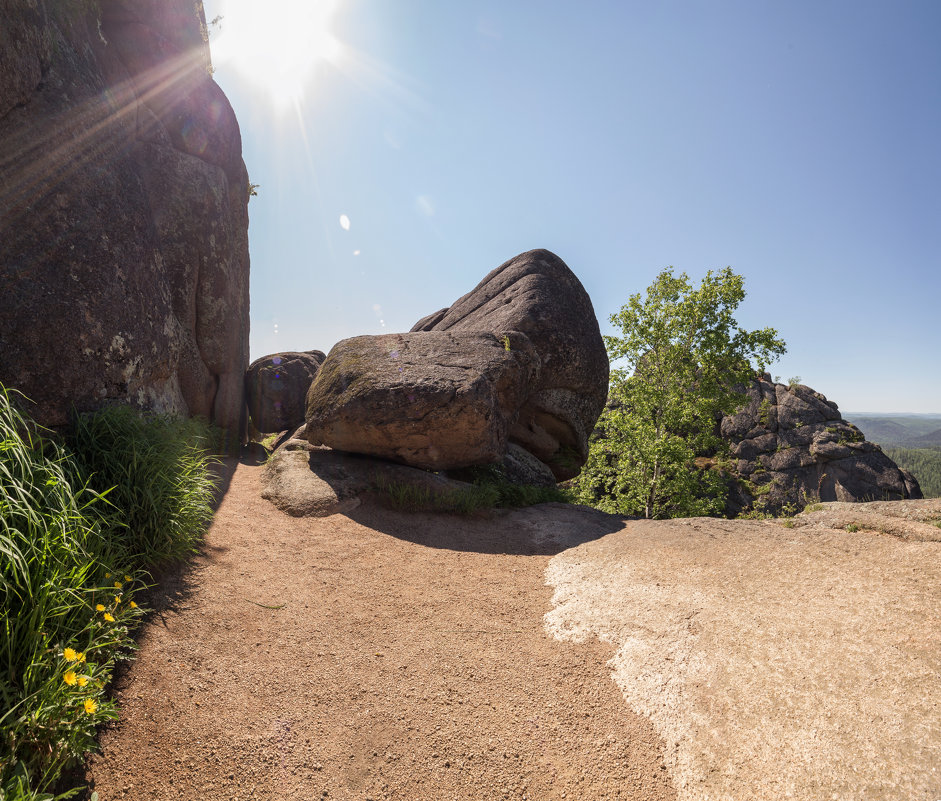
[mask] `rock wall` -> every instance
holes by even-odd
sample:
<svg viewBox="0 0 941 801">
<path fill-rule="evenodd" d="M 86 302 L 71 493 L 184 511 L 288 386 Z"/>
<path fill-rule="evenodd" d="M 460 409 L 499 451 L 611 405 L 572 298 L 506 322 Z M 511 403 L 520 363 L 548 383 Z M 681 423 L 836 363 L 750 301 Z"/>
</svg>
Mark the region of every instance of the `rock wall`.
<svg viewBox="0 0 941 801">
<path fill-rule="evenodd" d="M 720 429 L 722 437 L 730 443 L 735 484 L 730 502 L 732 514 L 750 509 L 775 513 L 804 507 L 809 502 L 898 500 L 923 497 L 917 481 L 910 473 L 902 470 L 873 443 L 868 442 L 856 426 L 842 419 L 836 404 L 807 386 L 773 383 L 768 376 L 753 382 L 747 390 L 749 401 L 741 411 L 722 420 Z"/>
<path fill-rule="evenodd" d="M 0 382 L 23 392 L 37 404 L 29 410 L 44 425 L 65 424 L 72 408 L 84 411 L 118 399 L 153 410 L 205 416 L 241 438 L 245 425 L 243 376 L 248 363 L 248 189 L 237 120 L 224 94 L 212 80 L 202 5 L 191 0 L 0 0 L 0 192 Z"/>
</svg>

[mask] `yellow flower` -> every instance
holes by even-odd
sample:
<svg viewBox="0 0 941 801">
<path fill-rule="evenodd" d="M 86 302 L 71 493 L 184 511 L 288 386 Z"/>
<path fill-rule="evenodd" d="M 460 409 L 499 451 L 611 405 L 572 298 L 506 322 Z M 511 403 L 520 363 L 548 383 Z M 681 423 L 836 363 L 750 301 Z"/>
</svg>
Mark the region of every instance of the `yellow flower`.
<svg viewBox="0 0 941 801">
<path fill-rule="evenodd" d="M 105 611 L 105 609 L 104 605 L 100 603 L 96 605 L 96 611 L 101 612 Z"/>
<path fill-rule="evenodd" d="M 138 608 L 137 607 L 137 605 L 134 601 L 130 601 L 129 604 L 130 607 L 134 609 Z"/>
<path fill-rule="evenodd" d="M 88 683 L 90 677 L 84 676 L 77 676 L 77 682 L 79 687 L 85 687 Z"/>
<path fill-rule="evenodd" d="M 88 698 L 84 700 L 84 709 L 87 714 L 92 714 L 96 712 L 97 708 L 97 703 L 92 699 Z"/>
<path fill-rule="evenodd" d="M 71 686 L 75 685 L 77 681 L 77 677 L 74 671 L 70 670 L 64 674 L 63 679 L 67 685 Z"/>
<path fill-rule="evenodd" d="M 120 603 L 122 598 L 122 594 L 115 594 L 114 599 L 115 603 L 118 604 Z"/>
<path fill-rule="evenodd" d="M 85 654 L 82 652 L 80 652 L 76 654 L 76 661 L 81 662 L 79 663 L 84 663 L 86 660 Z"/>
<path fill-rule="evenodd" d="M 115 618 L 110 613 L 106 612 L 103 616 L 105 621 L 110 622 L 114 622 Z"/>
<path fill-rule="evenodd" d="M 65 660 L 70 662 L 78 660 L 78 654 L 74 649 L 70 648 L 65 648 L 63 652 L 63 656 Z"/>
<path fill-rule="evenodd" d="M 125 582 L 129 582 L 132 580 L 130 575 L 124 575 L 124 580 Z"/>
<path fill-rule="evenodd" d="M 122 582 L 118 581 L 115 581 L 113 586 L 118 589 L 121 589 L 123 586 Z"/>
<path fill-rule="evenodd" d="M 112 576 L 111 575 L 110 573 L 105 573 L 105 578 L 108 579 Z"/>
</svg>

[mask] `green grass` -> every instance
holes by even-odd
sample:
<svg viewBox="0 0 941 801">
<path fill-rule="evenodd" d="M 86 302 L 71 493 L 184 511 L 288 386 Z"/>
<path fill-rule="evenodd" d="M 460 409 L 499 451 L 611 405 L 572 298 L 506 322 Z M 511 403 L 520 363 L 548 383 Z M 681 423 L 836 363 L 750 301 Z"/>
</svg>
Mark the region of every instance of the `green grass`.
<svg viewBox="0 0 941 801">
<path fill-rule="evenodd" d="M 127 561 L 151 566 L 181 559 L 193 553 L 212 516 L 213 482 L 207 465 L 214 460 L 208 455 L 216 440 L 209 427 L 199 421 L 143 414 L 127 406 L 112 406 L 92 415 L 79 416 L 67 438 L 78 470 L 98 492 L 107 493 L 108 504 L 96 508 L 102 524 Z"/>
<path fill-rule="evenodd" d="M 130 657 L 135 647 L 130 635 L 143 611 L 132 601 L 151 567 L 192 552 L 210 517 L 211 484 L 205 455 L 195 456 L 204 438 L 191 423 L 143 416 L 128 409 L 111 409 L 77 420 L 67 446 L 35 426 L 16 406 L 22 399 L 0 385 L 0 701 L 0 800 L 5 801 L 48 801 L 62 771 L 77 763 L 94 746 L 96 726 L 118 715 L 106 692 L 116 661 Z M 79 788 L 54 797 L 64 799 L 78 792 Z"/>
</svg>

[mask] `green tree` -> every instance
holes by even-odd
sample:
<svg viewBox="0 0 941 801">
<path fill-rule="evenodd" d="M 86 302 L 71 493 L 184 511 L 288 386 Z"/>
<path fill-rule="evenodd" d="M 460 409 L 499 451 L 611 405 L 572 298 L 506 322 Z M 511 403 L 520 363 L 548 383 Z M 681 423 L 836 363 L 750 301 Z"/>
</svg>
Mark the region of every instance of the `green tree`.
<svg viewBox="0 0 941 801">
<path fill-rule="evenodd" d="M 725 446 L 716 426 L 721 414 L 735 412 L 745 401 L 743 387 L 786 349 L 773 327 L 749 332 L 740 328 L 733 315 L 745 296 L 743 278 L 727 268 L 715 273 L 709 271 L 698 287 L 694 287 L 685 273 L 675 276 L 671 267 L 661 272 L 643 297 L 636 293 L 610 320 L 623 334 L 604 338 L 613 366 L 608 403 L 592 438 L 588 461 L 573 485 L 577 499 L 609 512 L 657 518 L 719 514 L 723 510 L 727 485 L 718 471 L 697 469 L 696 458 L 706 455 L 722 456 Z"/>
</svg>

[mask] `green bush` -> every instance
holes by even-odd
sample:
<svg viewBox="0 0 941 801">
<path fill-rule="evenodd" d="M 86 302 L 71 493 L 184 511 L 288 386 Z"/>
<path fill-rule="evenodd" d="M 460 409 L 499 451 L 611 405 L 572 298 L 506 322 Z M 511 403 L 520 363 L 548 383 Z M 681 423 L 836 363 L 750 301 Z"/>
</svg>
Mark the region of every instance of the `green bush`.
<svg viewBox="0 0 941 801">
<path fill-rule="evenodd" d="M 108 535 L 129 562 L 151 566 L 181 559 L 194 552 L 211 518 L 214 486 L 209 467 L 214 458 L 208 455 L 214 443 L 213 431 L 200 421 L 145 414 L 126 406 L 110 406 L 96 413 L 78 416 L 67 439 L 80 473 L 94 489 L 101 493 L 107 492 L 108 506 L 99 505 L 96 510 Z"/>
<path fill-rule="evenodd" d="M 142 612 L 132 598 L 147 572 L 161 562 L 192 552 L 211 515 L 212 485 L 204 446 L 208 442 L 206 426 L 143 415 L 122 407 L 79 418 L 66 441 L 72 452 L 37 427 L 15 407 L 14 393 L 0 386 L 0 743 L 0 801 L 48 801 L 60 774 L 94 746 L 95 726 L 118 715 L 106 692 L 116 660 L 128 658 L 134 647 L 130 634 Z M 77 789 L 55 797 L 65 799 L 77 793 Z"/>
</svg>

